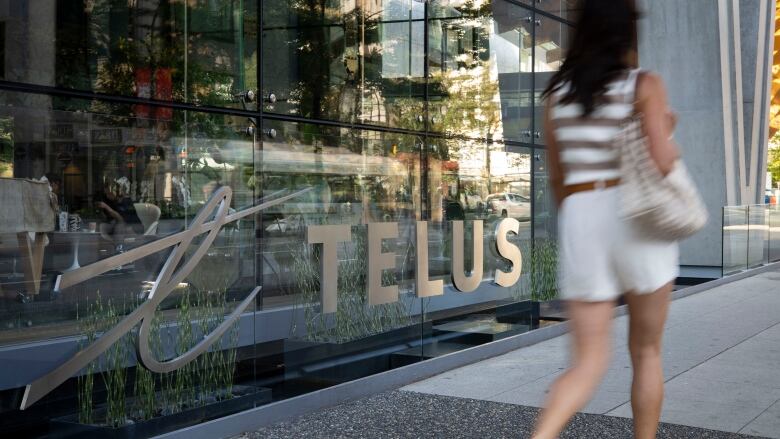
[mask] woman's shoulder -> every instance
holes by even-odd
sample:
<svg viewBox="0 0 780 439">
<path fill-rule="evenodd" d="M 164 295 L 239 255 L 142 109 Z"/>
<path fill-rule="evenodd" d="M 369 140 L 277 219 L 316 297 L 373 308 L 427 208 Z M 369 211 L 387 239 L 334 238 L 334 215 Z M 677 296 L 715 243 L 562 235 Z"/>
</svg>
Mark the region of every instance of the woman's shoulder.
<svg viewBox="0 0 780 439">
<path fill-rule="evenodd" d="M 665 84 L 663 79 L 660 74 L 651 70 L 637 69 L 637 97 L 640 99 L 650 97 L 654 95 L 665 95 L 666 93 Z"/>
</svg>

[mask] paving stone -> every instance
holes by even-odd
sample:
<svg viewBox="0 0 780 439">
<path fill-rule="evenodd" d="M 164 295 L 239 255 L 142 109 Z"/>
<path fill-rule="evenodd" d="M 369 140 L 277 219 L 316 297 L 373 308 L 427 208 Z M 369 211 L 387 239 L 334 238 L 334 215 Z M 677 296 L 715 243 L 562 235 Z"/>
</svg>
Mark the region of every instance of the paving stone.
<svg viewBox="0 0 780 439">
<path fill-rule="evenodd" d="M 765 408 L 730 404 L 722 404 L 711 401 L 701 401 L 676 398 L 665 398 L 661 418 L 662 422 L 705 428 L 728 432 L 737 432 L 763 412 Z M 626 403 L 606 415 L 630 418 L 632 414 L 630 404 Z"/>
<path fill-rule="evenodd" d="M 665 388 L 666 399 L 670 401 L 681 400 L 687 401 L 692 400 L 710 402 L 715 402 L 720 404 L 759 408 L 762 411 L 771 405 L 780 398 L 780 389 L 776 388 L 752 384 L 727 382 L 719 380 L 714 380 L 700 377 L 697 371 L 694 369 L 681 375 L 666 383 Z"/>
<path fill-rule="evenodd" d="M 706 362 L 701 364 L 685 373 L 713 383 L 720 382 L 733 383 L 750 386 L 759 387 L 762 392 L 765 387 L 776 388 L 780 388 L 780 376 L 777 365 L 771 366 L 761 366 L 753 364 L 741 364 L 737 365 L 727 361 L 720 361 L 718 356 Z"/>
<path fill-rule="evenodd" d="M 780 438 L 780 401 L 778 401 L 752 421 L 740 430 L 740 433 L 762 436 L 772 438 Z"/>
</svg>

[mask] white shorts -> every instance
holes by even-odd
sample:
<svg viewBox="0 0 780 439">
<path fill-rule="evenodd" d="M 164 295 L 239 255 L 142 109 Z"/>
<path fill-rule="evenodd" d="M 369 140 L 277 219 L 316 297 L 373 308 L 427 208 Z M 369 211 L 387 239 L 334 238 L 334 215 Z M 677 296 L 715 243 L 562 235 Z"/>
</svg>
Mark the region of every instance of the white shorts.
<svg viewBox="0 0 780 439">
<path fill-rule="evenodd" d="M 627 292 L 641 294 L 652 293 L 675 279 L 679 275 L 678 246 L 676 242 L 653 240 L 640 235 L 634 228 L 632 222 L 621 219 L 618 214 L 618 188 L 605 189 L 576 193 L 566 198 L 559 211 L 559 286 L 561 298 L 570 300 L 599 301 L 613 300 Z"/>
</svg>

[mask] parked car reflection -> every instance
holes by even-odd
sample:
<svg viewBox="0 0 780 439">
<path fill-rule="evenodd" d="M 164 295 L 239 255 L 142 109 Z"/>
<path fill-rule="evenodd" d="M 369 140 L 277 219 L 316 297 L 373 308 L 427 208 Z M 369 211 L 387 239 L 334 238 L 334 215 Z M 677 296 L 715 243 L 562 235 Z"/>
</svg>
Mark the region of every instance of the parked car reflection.
<svg viewBox="0 0 780 439">
<path fill-rule="evenodd" d="M 495 215 L 503 217 L 509 217 L 521 220 L 530 220 L 531 212 L 531 202 L 529 198 L 513 193 L 498 193 L 487 196 L 487 207 L 489 215 Z"/>
</svg>

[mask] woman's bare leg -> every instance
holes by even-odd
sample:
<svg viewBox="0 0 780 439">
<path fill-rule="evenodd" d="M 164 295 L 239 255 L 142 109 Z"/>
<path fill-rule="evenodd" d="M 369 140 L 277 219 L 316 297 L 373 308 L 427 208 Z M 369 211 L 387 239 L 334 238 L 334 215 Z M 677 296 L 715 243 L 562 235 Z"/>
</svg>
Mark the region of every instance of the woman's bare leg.
<svg viewBox="0 0 780 439">
<path fill-rule="evenodd" d="M 667 317 L 672 285 L 670 284 L 651 294 L 639 295 L 630 293 L 625 295 L 630 315 L 629 334 L 629 349 L 634 370 L 631 394 L 631 403 L 633 412 L 635 437 L 641 439 L 655 438 L 661 413 L 664 390 L 664 383 L 662 359 L 662 338 L 664 326 Z"/>
<path fill-rule="evenodd" d="M 588 402 L 609 366 L 612 340 L 611 336 L 612 320 L 615 305 L 613 301 L 595 302 L 569 301 L 567 305 L 572 337 L 572 365 L 551 387 L 545 408 L 540 415 L 533 438 L 538 439 L 555 438 L 565 426 L 571 417 Z"/>
</svg>

